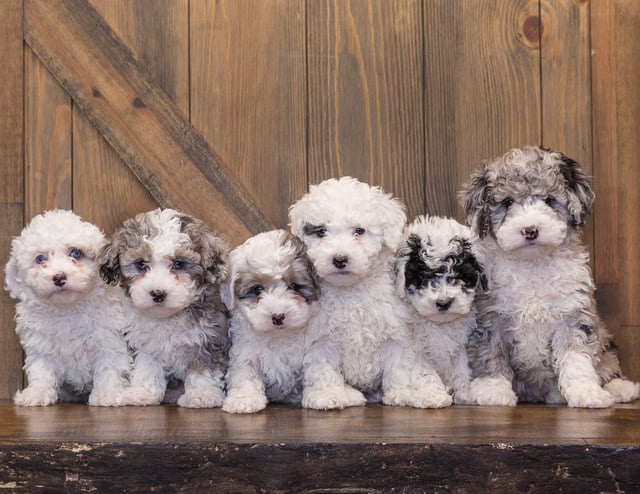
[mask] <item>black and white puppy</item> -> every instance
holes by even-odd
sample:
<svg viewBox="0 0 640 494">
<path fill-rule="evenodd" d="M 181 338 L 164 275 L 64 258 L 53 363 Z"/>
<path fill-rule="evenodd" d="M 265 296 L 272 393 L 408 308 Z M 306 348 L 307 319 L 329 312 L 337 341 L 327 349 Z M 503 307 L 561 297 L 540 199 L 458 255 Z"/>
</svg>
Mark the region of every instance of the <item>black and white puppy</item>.
<svg viewBox="0 0 640 494">
<path fill-rule="evenodd" d="M 170 209 L 156 209 L 125 221 L 99 255 L 100 271 L 104 279 L 112 284 L 120 284 L 126 296 L 129 319 L 125 337 L 135 356 L 130 386 L 126 395 L 127 404 L 138 405 L 160 404 L 163 399 L 170 378 L 184 382 L 184 392 L 177 400 L 178 405 L 185 407 L 221 407 L 224 397 L 224 375 L 227 366 L 229 345 L 227 316 L 220 298 L 219 283 L 227 275 L 227 245 L 221 238 L 209 230 L 202 221 Z"/>
<path fill-rule="evenodd" d="M 396 253 L 395 267 L 397 292 L 413 311 L 409 325 L 412 330 L 419 356 L 423 359 L 423 367 L 428 370 L 433 391 L 442 395 L 443 390 L 452 393 L 454 403 L 472 404 L 469 394 L 470 372 L 466 350 L 467 339 L 476 328 L 476 313 L 474 300 L 477 292 L 486 290 L 486 280 L 483 268 L 475 256 L 473 244 L 475 237 L 469 228 L 450 218 L 420 216 L 405 228 L 403 243 Z M 443 395 L 443 407 L 446 400 Z"/>
<path fill-rule="evenodd" d="M 229 367 L 226 378 L 227 394 L 222 410 L 233 413 L 251 413 L 264 409 L 269 401 L 300 403 L 302 392 L 302 369 L 305 352 L 306 326 L 315 310 L 320 293 L 313 265 L 306 253 L 305 245 L 298 238 L 283 230 L 275 230 L 255 235 L 230 253 L 230 273 L 222 286 L 222 298 L 231 312 L 230 331 L 232 342 Z"/>
</svg>

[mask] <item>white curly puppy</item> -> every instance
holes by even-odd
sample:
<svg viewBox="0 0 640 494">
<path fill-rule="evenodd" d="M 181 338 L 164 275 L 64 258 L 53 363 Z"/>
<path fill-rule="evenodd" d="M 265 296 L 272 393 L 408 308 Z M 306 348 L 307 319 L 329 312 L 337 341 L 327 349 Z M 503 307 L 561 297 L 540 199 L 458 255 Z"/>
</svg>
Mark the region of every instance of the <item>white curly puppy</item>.
<svg viewBox="0 0 640 494">
<path fill-rule="evenodd" d="M 474 301 L 477 292 L 486 290 L 486 280 L 483 268 L 476 258 L 473 245 L 475 238 L 470 228 L 450 218 L 420 216 L 405 228 L 403 243 L 396 253 L 395 269 L 396 275 L 396 288 L 399 294 L 412 309 L 410 325 L 420 358 L 424 359 L 423 366 L 431 371 L 434 393 L 440 393 L 444 389 L 453 394 L 453 402 L 460 404 L 472 404 L 469 394 L 470 375 L 466 347 L 467 338 L 476 328 L 476 313 Z"/>
<path fill-rule="evenodd" d="M 223 377 L 227 367 L 229 342 L 227 316 L 220 299 L 219 283 L 227 274 L 227 246 L 217 235 L 210 231 L 202 221 L 170 209 L 156 209 L 125 221 L 99 255 L 100 272 L 104 279 L 113 285 L 119 283 L 125 294 L 127 312 L 130 318 L 125 336 L 135 355 L 134 366 L 125 398 L 128 405 L 150 405 L 162 403 L 170 378 L 184 382 L 184 393 L 176 400 L 179 406 L 199 408 L 220 406 L 224 398 Z"/>
<path fill-rule="evenodd" d="M 591 185 L 578 164 L 560 153 L 536 147 L 512 150 L 479 168 L 462 194 L 468 219 L 479 235 L 489 283 L 489 295 L 478 297 L 479 327 L 470 339 L 469 356 L 473 377 L 471 392 L 478 404 L 497 405 L 515 405 L 517 401 L 530 402 L 565 403 L 572 407 L 607 407 L 616 402 L 626 402 L 639 397 L 640 385 L 622 378 L 620 366 L 612 339 L 598 316 L 593 295 L 594 287 L 588 263 L 589 256 L 580 239 L 581 230 L 592 207 L 594 195 Z"/>
<path fill-rule="evenodd" d="M 319 290 L 313 265 L 306 253 L 305 245 L 298 238 L 283 230 L 275 230 L 255 235 L 230 253 L 230 272 L 221 289 L 222 299 L 231 312 L 230 333 L 232 342 L 229 366 L 226 378 L 227 386 L 227 396 L 222 407 L 224 411 L 232 413 L 251 413 L 264 409 L 269 401 L 296 403 L 301 401 L 305 330 L 319 297 Z"/>
<path fill-rule="evenodd" d="M 72 212 L 64 210 L 51 210 L 35 217 L 12 242 L 10 259 L 6 266 L 5 285 L 11 296 L 19 300 L 16 306 L 16 331 L 26 355 L 25 366 L 29 386 L 14 395 L 15 405 L 26 406 L 50 405 L 58 401 L 87 401 L 92 406 L 120 406 L 130 366 L 130 358 L 121 330 L 124 325 L 124 315 L 119 293 L 102 282 L 98 273 L 96 256 L 106 241 L 101 231 L 94 225 L 84 221 Z"/>
<path fill-rule="evenodd" d="M 367 401 L 366 395 L 375 396 L 382 390 L 382 402 L 389 405 L 408 405 L 420 407 L 440 406 L 443 396 L 434 396 L 424 392 L 425 386 L 411 344 L 407 324 L 408 310 L 396 294 L 393 277 L 393 255 L 401 239 L 406 217 L 403 203 L 380 190 L 348 176 L 340 179 L 329 179 L 313 187 L 289 210 L 292 232 L 304 240 L 319 277 L 321 293 L 318 314 L 311 319 L 307 331 L 307 352 L 304 363 L 303 407 L 318 409 L 330 409 L 364 405 Z"/>
</svg>

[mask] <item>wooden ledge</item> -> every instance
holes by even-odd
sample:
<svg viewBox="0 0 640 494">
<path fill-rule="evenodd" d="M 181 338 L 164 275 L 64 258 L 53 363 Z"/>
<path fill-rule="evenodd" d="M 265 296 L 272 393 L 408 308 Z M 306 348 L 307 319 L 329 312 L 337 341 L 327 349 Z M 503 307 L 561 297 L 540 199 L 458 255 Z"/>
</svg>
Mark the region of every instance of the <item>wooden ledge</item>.
<svg viewBox="0 0 640 494">
<path fill-rule="evenodd" d="M 72 492 L 148 492 L 156 488 L 166 491 L 265 492 L 413 492 L 423 490 L 541 492 L 568 490 L 611 492 L 640 491 L 640 402 L 602 410 L 571 409 L 566 407 L 520 406 L 513 408 L 453 407 L 437 411 L 375 406 L 324 412 L 275 405 L 256 415 L 231 415 L 218 410 L 192 410 L 169 406 L 152 407 L 100 408 L 78 405 L 59 405 L 42 408 L 19 408 L 0 400 L 0 490 L 23 492 L 66 490 Z"/>
</svg>

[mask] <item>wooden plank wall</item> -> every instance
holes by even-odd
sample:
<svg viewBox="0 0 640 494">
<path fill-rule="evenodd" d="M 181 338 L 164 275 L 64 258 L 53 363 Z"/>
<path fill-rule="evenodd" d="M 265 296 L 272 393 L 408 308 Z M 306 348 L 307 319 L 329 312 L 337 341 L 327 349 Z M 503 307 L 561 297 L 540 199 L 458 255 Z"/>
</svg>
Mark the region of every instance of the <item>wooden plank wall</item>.
<svg viewBox="0 0 640 494">
<path fill-rule="evenodd" d="M 634 0 L 555 0 L 339 0 L 88 0 L 171 100 L 220 157 L 230 175 L 241 184 L 264 215 L 277 227 L 287 226 L 287 207 L 305 192 L 307 185 L 332 176 L 350 174 L 394 192 L 407 203 L 409 217 L 425 212 L 463 217 L 455 195 L 476 165 L 515 146 L 532 143 L 554 147 L 577 159 L 594 175 L 598 201 L 585 235 L 592 249 L 601 310 L 618 340 L 626 373 L 640 380 L 640 358 L 633 350 L 640 341 L 640 270 L 637 258 L 640 230 L 634 212 L 640 205 L 640 173 L 632 149 L 640 139 L 639 71 L 634 52 L 640 41 L 640 4 Z M 22 0 L 0 1 L 0 55 L 4 72 L 0 93 L 0 195 L 0 253 L 6 262 L 10 239 L 27 219 L 49 207 L 71 208 L 109 233 L 125 218 L 158 204 L 22 38 Z M 21 384 L 21 354 L 13 332 L 13 301 L 0 294 L 0 398 L 8 398 Z"/>
</svg>

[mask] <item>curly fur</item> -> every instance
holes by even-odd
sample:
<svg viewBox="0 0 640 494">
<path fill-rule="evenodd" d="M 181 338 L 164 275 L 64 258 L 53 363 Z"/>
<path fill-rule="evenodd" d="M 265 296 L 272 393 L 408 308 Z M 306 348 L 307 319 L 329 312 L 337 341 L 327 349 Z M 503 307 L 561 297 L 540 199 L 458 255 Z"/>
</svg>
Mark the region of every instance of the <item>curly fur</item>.
<svg viewBox="0 0 640 494">
<path fill-rule="evenodd" d="M 319 277 L 321 292 L 318 314 L 311 319 L 307 331 L 307 352 L 304 363 L 303 407 L 319 409 L 329 409 L 363 405 L 370 399 L 377 399 L 380 390 L 384 404 L 424 407 L 441 406 L 424 391 L 425 387 L 410 340 L 407 325 L 408 311 L 395 292 L 392 269 L 393 254 L 401 239 L 406 217 L 403 203 L 380 190 L 348 176 L 340 179 L 330 179 L 311 187 L 309 192 L 289 209 L 292 232 L 304 241 Z"/>
<path fill-rule="evenodd" d="M 124 404 L 123 395 L 130 366 L 130 357 L 121 331 L 125 320 L 120 293 L 103 283 L 99 276 L 95 258 L 105 242 L 103 234 L 96 226 L 82 220 L 71 211 L 51 210 L 35 217 L 12 242 L 10 258 L 6 266 L 5 286 L 12 297 L 18 299 L 16 306 L 16 331 L 26 355 L 25 364 L 28 386 L 14 395 L 15 404 L 23 406 L 49 405 L 58 401 L 88 401 L 89 405 L 106 406 L 119 406 Z"/>
<path fill-rule="evenodd" d="M 580 240 L 581 228 L 590 212 L 595 197 L 590 182 L 576 162 L 559 153 L 535 147 L 514 149 L 479 168 L 472 176 L 470 183 L 461 195 L 469 221 L 479 234 L 491 291 L 478 299 L 479 327 L 470 340 L 469 353 L 474 379 L 471 386 L 472 395 L 479 404 L 514 405 L 517 401 L 563 403 L 573 407 L 607 407 L 616 402 L 627 402 L 640 396 L 640 385 L 623 379 L 612 339 L 598 316 L 593 295 L 594 285 L 588 264 L 589 255 Z"/>
<path fill-rule="evenodd" d="M 313 265 L 307 255 L 305 246 L 298 238 L 283 230 L 275 230 L 256 235 L 232 251 L 230 257 L 230 273 L 222 286 L 222 298 L 231 312 L 230 331 L 232 342 L 229 367 L 226 378 L 227 394 L 222 410 L 233 413 L 247 413 L 256 412 L 266 407 L 268 401 L 299 403 L 301 399 L 305 331 L 307 324 L 317 305 L 319 289 Z"/>
<path fill-rule="evenodd" d="M 221 238 L 212 232 L 199 220 L 170 209 L 156 209 L 125 221 L 99 255 L 100 272 L 106 281 L 120 285 L 125 295 L 127 312 L 129 317 L 125 337 L 135 354 L 135 361 L 126 398 L 127 404 L 138 405 L 160 404 L 164 396 L 169 379 L 184 381 L 184 392 L 177 400 L 178 405 L 186 407 L 213 407 L 221 405 L 224 397 L 223 377 L 227 367 L 229 342 L 227 316 L 220 299 L 219 285 L 227 273 L 227 245 Z"/>
<path fill-rule="evenodd" d="M 420 358 L 424 360 L 422 365 L 431 376 L 432 383 L 432 395 L 442 395 L 443 406 L 452 402 L 448 392 L 452 393 L 455 402 L 463 404 L 472 402 L 469 395 L 470 372 L 466 350 L 466 343 L 469 336 L 476 328 L 476 312 L 474 302 L 476 292 L 486 290 L 486 280 L 483 268 L 477 260 L 474 251 L 475 236 L 469 228 L 450 218 L 420 216 L 405 228 L 404 240 L 396 254 L 395 268 L 397 292 L 411 309 L 410 325 Z"/>
</svg>

